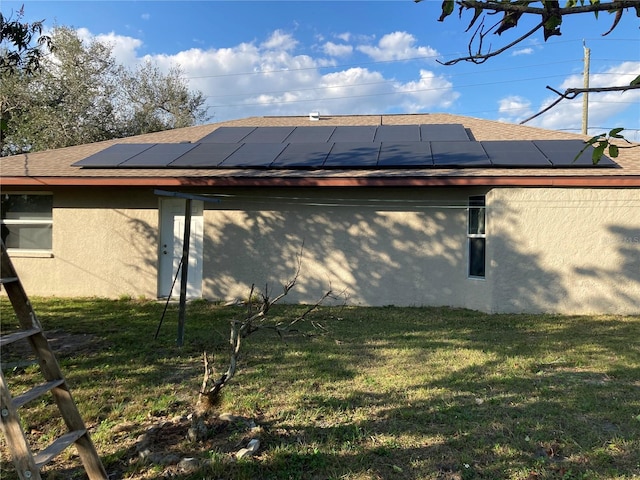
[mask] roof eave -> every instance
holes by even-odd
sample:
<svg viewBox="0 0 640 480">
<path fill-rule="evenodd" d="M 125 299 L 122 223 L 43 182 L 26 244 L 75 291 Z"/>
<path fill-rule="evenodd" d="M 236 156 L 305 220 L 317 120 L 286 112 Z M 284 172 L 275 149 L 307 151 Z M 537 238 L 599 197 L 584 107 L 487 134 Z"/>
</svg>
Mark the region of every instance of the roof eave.
<svg viewBox="0 0 640 480">
<path fill-rule="evenodd" d="M 503 187 L 640 187 L 640 175 L 626 176 L 611 175 L 603 176 L 584 175 L 580 176 L 557 176 L 455 176 L 401 177 L 348 176 L 342 177 L 183 177 L 2 177 L 2 185 L 6 187 L 32 188 L 37 187 L 81 187 L 85 186 L 98 187 L 428 187 L 451 186 L 459 187 L 472 186 Z"/>
</svg>

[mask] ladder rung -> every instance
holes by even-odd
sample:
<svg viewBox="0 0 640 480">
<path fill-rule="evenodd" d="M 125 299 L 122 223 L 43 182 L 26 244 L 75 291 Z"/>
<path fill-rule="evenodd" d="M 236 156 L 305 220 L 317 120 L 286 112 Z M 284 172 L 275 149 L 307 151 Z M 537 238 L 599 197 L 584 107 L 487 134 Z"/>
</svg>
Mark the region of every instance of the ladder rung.
<svg viewBox="0 0 640 480">
<path fill-rule="evenodd" d="M 86 429 L 69 432 L 56 439 L 53 443 L 43 450 L 34 455 L 34 460 L 38 469 L 52 461 L 52 459 L 87 433 Z"/>
<path fill-rule="evenodd" d="M 41 332 L 41 328 L 33 328 L 33 329 L 17 331 L 17 332 L 11 334 L 3 335 L 0 339 L 0 346 L 5 346 L 25 338 L 32 336 Z"/>
<path fill-rule="evenodd" d="M 1 277 L 0 280 L 0 284 L 2 284 L 14 282 L 18 281 L 18 277 Z"/>
<path fill-rule="evenodd" d="M 39 385 L 24 393 L 20 395 L 13 398 L 13 403 L 16 408 L 18 408 L 35 399 L 38 398 L 53 389 L 65 383 L 65 379 L 58 379 Z"/>
</svg>

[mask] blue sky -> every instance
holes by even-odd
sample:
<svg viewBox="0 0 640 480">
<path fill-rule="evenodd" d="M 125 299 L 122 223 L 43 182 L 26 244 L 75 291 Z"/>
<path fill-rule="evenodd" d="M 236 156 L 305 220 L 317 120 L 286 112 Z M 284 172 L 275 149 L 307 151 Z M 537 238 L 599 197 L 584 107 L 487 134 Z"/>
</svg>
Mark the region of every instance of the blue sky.
<svg viewBox="0 0 640 480">
<path fill-rule="evenodd" d="M 601 35 L 610 28 L 613 17 L 607 13 L 569 16 L 564 20 L 561 36 L 544 41 L 541 31 L 508 51 L 480 65 L 465 62 L 445 67 L 435 60 L 445 61 L 468 54 L 469 33 L 464 32 L 471 15 L 468 11 L 460 21 L 455 13 L 444 22 L 438 22 L 441 1 L 426 0 L 416 5 L 412 0 L 376 1 L 180 1 L 13 1 L 1 0 L 0 7 L 6 16 L 24 4 L 26 20 L 44 20 L 47 27 L 58 25 L 78 28 L 82 37 L 111 42 L 118 61 L 131 67 L 148 60 L 165 70 L 178 64 L 192 87 L 205 93 L 212 122 L 257 115 L 305 115 L 315 110 L 324 115 L 339 114 L 418 113 L 443 112 L 516 123 L 537 112 L 558 97 L 544 87 L 548 85 L 558 90 L 583 86 L 583 42 L 591 51 L 591 86 L 627 85 L 640 71 L 640 21 L 632 10 L 626 12 L 619 26 L 606 37 Z M 619 126 L 627 127 L 627 137 L 640 142 L 640 90 L 618 93 L 591 94 L 589 112 L 590 135 Z M 567 100 L 527 125 L 579 132 L 581 123 L 582 96 L 572 101 Z M 533 26 L 533 19 L 525 20 L 519 29 L 489 39 L 494 50 L 508 43 Z"/>
</svg>

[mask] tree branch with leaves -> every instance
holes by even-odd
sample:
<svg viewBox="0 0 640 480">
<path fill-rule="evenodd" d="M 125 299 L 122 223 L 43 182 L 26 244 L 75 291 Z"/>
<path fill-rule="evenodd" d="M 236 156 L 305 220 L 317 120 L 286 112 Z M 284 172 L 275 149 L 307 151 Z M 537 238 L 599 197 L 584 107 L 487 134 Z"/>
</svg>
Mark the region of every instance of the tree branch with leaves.
<svg viewBox="0 0 640 480">
<path fill-rule="evenodd" d="M 635 10 L 637 16 L 640 17 L 640 0 L 616 0 L 605 2 L 597 0 L 568 0 L 564 7 L 560 7 L 559 0 L 519 0 L 507 1 L 485 0 L 443 0 L 441 8 L 442 12 L 438 20 L 442 22 L 454 12 L 456 5 L 459 9 L 459 18 L 462 18 L 463 12 L 472 10 L 473 16 L 467 27 L 467 33 L 476 26 L 469 44 L 469 56 L 458 58 L 442 63 L 446 65 L 452 65 L 462 61 L 468 61 L 474 63 L 483 63 L 489 59 L 520 43 L 542 28 L 545 41 L 551 37 L 561 35 L 561 27 L 564 17 L 577 14 L 594 13 L 597 17 L 600 12 L 606 12 L 615 14 L 613 23 L 609 30 L 602 35 L 608 35 L 617 27 L 624 13 L 631 9 Z M 488 35 L 493 34 L 500 35 L 506 31 L 518 27 L 519 22 L 524 15 L 541 17 L 539 23 L 532 29 L 506 46 L 495 51 L 491 51 L 491 47 L 485 49 L 485 40 Z M 486 26 L 485 22 L 488 16 L 492 16 L 501 13 L 501 18 L 490 26 Z M 418 3 L 424 0 L 413 0 Z"/>
<path fill-rule="evenodd" d="M 577 14 L 593 13 L 597 18 L 600 11 L 614 14 L 613 24 L 602 36 L 610 34 L 619 24 L 625 13 L 634 10 L 637 17 L 640 17 L 640 0 L 613 0 L 609 1 L 591 0 L 567 0 L 563 8 L 557 0 L 443 0 L 441 7 L 441 14 L 438 20 L 442 22 L 454 13 L 457 5 L 460 19 L 465 11 L 472 11 L 473 15 L 467 27 L 466 32 L 473 30 L 468 45 L 469 55 L 438 63 L 449 66 L 464 61 L 481 64 L 519 44 L 542 29 L 545 41 L 552 37 L 561 35 L 561 27 L 564 17 Z M 627 141 L 621 133 L 625 128 L 615 128 L 609 132 L 593 136 L 584 147 L 594 146 L 593 159 L 596 164 L 606 150 L 612 158 L 617 156 L 621 147 L 615 141 Z M 563 93 L 547 87 L 559 95 L 558 99 L 541 111 L 525 120 L 521 124 L 539 116 L 554 107 L 562 100 L 575 98 L 579 94 L 591 92 L 619 91 L 623 92 L 640 88 L 640 75 L 637 75 L 628 85 L 614 86 L 598 88 L 568 89 Z M 487 37 L 492 34 L 500 35 L 508 30 L 518 27 L 521 19 L 525 15 L 539 17 L 539 21 L 534 27 L 503 47 L 493 50 L 491 45 L 487 46 Z M 488 25 L 486 20 L 493 15 L 501 15 L 498 20 Z M 414 0 L 417 4 L 423 0 Z"/>
<path fill-rule="evenodd" d="M 0 73 L 14 73 L 21 71 L 27 74 L 33 74 L 39 69 L 41 60 L 46 50 L 51 51 L 54 45 L 50 36 L 42 34 L 43 28 L 43 20 L 30 23 L 23 22 L 24 12 L 24 6 L 16 13 L 15 18 L 4 16 L 0 11 Z"/>
</svg>

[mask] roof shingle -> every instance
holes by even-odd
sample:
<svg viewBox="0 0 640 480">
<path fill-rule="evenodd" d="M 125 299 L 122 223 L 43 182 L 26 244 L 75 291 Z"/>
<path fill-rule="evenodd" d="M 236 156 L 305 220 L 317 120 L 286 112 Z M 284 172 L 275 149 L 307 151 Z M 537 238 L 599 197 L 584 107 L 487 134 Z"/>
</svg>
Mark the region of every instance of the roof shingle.
<svg viewBox="0 0 640 480">
<path fill-rule="evenodd" d="M 139 168 L 115 169 L 99 168 L 83 169 L 71 165 L 116 144 L 182 143 L 199 141 L 220 127 L 288 127 L 311 126 L 308 117 L 252 117 L 231 121 L 185 128 L 90 144 L 1 158 L 2 184 L 16 186 L 81 185 L 146 185 L 150 186 L 225 185 L 284 185 L 289 183 L 299 185 L 436 185 L 447 184 L 508 185 L 512 184 L 543 185 L 603 185 L 640 186 L 640 148 L 624 148 L 615 160 L 620 168 L 582 168 L 578 167 L 546 169 L 524 168 L 465 168 L 385 169 L 355 170 L 343 169 L 321 170 L 279 170 L 188 168 Z M 534 140 L 587 140 L 584 136 L 449 114 L 409 114 L 403 115 L 359 115 L 321 117 L 313 126 L 358 126 L 462 124 L 474 141 Z"/>
</svg>

